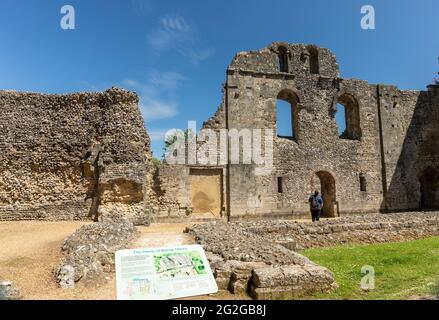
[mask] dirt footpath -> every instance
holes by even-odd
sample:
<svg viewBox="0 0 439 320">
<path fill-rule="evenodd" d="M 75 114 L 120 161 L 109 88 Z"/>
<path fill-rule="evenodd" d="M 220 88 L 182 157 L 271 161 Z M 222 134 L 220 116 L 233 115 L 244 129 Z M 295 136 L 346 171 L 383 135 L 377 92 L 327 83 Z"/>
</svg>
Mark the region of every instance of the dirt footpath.
<svg viewBox="0 0 439 320">
<path fill-rule="evenodd" d="M 84 287 L 80 285 L 72 290 L 59 288 L 54 280 L 52 269 L 57 266 L 62 256 L 60 249 L 64 239 L 87 222 L 48 222 L 24 221 L 22 222 L 0 222 L 0 278 L 14 282 L 20 289 L 24 299 L 116 299 L 115 279 L 114 274 L 110 274 L 105 285 L 98 287 Z M 169 246 L 190 244 L 194 242 L 192 238 L 182 232 L 187 225 L 181 224 L 154 224 L 149 227 L 138 227 L 141 236 L 130 247 L 135 248 Z M 197 297 L 197 299 L 232 299 L 236 297 L 226 292 L 221 292 L 212 296 Z"/>
</svg>

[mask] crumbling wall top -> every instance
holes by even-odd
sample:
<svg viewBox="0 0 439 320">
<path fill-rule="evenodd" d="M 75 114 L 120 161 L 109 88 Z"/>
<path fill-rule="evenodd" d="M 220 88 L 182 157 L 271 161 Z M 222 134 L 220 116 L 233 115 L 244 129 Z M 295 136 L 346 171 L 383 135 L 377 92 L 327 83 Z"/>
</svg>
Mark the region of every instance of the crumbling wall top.
<svg viewBox="0 0 439 320">
<path fill-rule="evenodd" d="M 313 45 L 299 44 L 293 44 L 282 42 L 275 42 L 270 45 L 257 51 L 246 51 L 238 53 L 233 59 L 230 65 L 227 72 L 232 73 L 236 71 L 248 71 L 256 73 L 275 74 L 283 73 L 286 74 L 291 74 L 296 76 L 301 75 L 312 74 L 325 77 L 336 78 L 339 76 L 339 67 L 334 54 L 330 50 Z"/>
</svg>

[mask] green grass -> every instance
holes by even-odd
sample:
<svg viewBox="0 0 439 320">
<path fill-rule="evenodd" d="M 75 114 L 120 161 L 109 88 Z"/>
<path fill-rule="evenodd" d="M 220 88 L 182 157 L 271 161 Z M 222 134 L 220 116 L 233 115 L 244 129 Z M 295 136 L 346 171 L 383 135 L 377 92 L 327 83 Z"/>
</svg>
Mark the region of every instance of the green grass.
<svg viewBox="0 0 439 320">
<path fill-rule="evenodd" d="M 312 297 L 319 299 L 405 299 L 414 295 L 439 294 L 439 237 L 431 237 L 419 240 L 406 242 L 365 245 L 348 245 L 326 248 L 306 249 L 302 253 L 313 261 L 328 268 L 334 273 L 339 289 L 327 294 L 319 294 Z M 361 278 L 365 275 L 360 272 L 363 265 L 373 266 L 375 271 L 375 290 L 363 291 L 360 286 Z"/>
</svg>

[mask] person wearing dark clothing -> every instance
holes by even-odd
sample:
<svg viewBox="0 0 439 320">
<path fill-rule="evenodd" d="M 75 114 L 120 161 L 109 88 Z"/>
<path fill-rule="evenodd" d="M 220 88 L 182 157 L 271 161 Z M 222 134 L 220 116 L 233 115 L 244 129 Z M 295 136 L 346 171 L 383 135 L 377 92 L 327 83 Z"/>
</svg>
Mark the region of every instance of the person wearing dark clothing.
<svg viewBox="0 0 439 320">
<path fill-rule="evenodd" d="M 320 195 L 318 191 L 315 191 L 314 194 L 309 197 L 310 208 L 311 212 L 312 220 L 313 222 L 318 221 L 319 221 L 321 212 L 323 205 L 323 199 Z"/>
</svg>

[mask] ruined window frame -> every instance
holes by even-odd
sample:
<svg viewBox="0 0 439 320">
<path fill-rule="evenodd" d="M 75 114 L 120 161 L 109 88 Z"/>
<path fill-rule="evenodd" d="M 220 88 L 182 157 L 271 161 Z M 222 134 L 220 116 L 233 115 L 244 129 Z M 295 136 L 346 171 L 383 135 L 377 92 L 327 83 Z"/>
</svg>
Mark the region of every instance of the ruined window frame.
<svg viewBox="0 0 439 320">
<path fill-rule="evenodd" d="M 309 65 L 309 70 L 311 74 L 320 74 L 319 54 L 319 52 L 317 48 L 313 46 L 308 46 L 307 49 L 308 53 Z"/>
<path fill-rule="evenodd" d="M 298 126 L 299 128 L 298 110 L 299 98 L 295 91 L 288 89 L 282 89 L 278 94 L 276 98 L 276 134 L 278 138 L 288 139 L 293 141 L 298 142 L 299 131 Z M 278 100 L 282 100 L 290 104 L 290 112 L 291 118 L 290 125 L 292 130 L 291 131 L 292 134 L 286 136 L 278 135 Z"/>
<path fill-rule="evenodd" d="M 358 101 L 354 95 L 349 93 L 343 93 L 337 97 L 335 108 L 337 111 L 337 105 L 342 105 L 344 108 L 345 130 L 339 137 L 340 139 L 349 140 L 355 140 L 360 141 L 362 137 L 362 133 L 361 126 L 359 105 Z"/>
<path fill-rule="evenodd" d="M 279 61 L 278 68 L 279 72 L 284 73 L 288 73 L 289 71 L 289 62 L 288 51 L 286 47 L 284 46 L 279 46 L 278 49 L 278 63 Z"/>
</svg>

